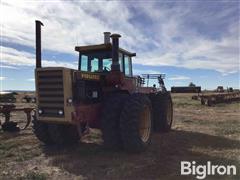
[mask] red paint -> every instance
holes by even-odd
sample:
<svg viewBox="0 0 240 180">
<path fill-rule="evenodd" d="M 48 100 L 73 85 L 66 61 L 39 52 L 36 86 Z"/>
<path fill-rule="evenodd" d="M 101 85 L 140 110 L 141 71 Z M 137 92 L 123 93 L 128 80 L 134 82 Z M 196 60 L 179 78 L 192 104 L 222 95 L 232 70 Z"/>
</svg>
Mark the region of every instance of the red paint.
<svg viewBox="0 0 240 180">
<path fill-rule="evenodd" d="M 121 87 L 121 90 L 126 90 L 130 93 L 134 93 L 136 90 L 136 79 L 134 78 L 124 78 L 122 85 L 123 84 Z"/>
<path fill-rule="evenodd" d="M 98 103 L 94 104 L 88 104 L 90 105 L 84 104 L 80 104 L 75 106 L 75 110 L 72 114 L 72 121 L 77 124 L 84 125 L 88 124 L 88 126 L 92 128 L 96 128 L 100 129 L 101 127 L 101 111 L 102 105 L 101 103 Z M 149 88 L 143 87 L 138 87 L 136 83 L 136 78 L 132 77 L 124 77 L 123 73 L 115 71 L 113 71 L 106 75 L 106 81 L 107 85 L 112 87 L 117 85 L 120 90 L 128 91 L 130 94 L 135 92 L 146 93 L 146 94 L 155 92 L 153 87 L 147 87 Z M 106 95 L 109 91 L 105 91 Z"/>
<path fill-rule="evenodd" d="M 122 84 L 124 80 L 124 76 L 122 72 L 116 71 L 110 71 L 110 73 L 106 75 L 106 82 L 108 86 L 122 85 Z"/>
<path fill-rule="evenodd" d="M 126 90 L 130 93 L 142 93 L 147 94 L 156 92 L 156 88 L 150 87 L 141 87 L 137 85 L 137 79 L 133 77 L 128 77 L 124 78 L 124 79 L 122 83 L 123 84 L 120 88 L 122 89 L 120 90 Z"/>
<path fill-rule="evenodd" d="M 137 90 L 137 92 L 145 94 L 154 93 L 158 92 L 157 91 L 157 89 L 153 87 L 138 87 Z"/>
<path fill-rule="evenodd" d="M 88 124 L 90 128 L 96 128 L 100 129 L 101 125 L 100 121 L 101 113 L 101 103 L 96 103 L 98 104 L 94 104 L 86 105 L 82 104 L 75 106 L 75 112 L 72 112 L 72 121 L 76 123 L 84 124 Z"/>
</svg>

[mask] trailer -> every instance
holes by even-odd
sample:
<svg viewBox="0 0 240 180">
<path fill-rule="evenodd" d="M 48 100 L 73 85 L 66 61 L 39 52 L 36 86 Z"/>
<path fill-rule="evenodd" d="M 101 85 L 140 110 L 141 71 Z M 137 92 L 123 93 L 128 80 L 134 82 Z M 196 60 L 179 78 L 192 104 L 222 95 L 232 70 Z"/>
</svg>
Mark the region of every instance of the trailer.
<svg viewBox="0 0 240 180">
<path fill-rule="evenodd" d="M 179 86 L 177 87 L 171 87 L 171 92 L 174 93 L 200 93 L 201 91 L 201 86 Z"/>
</svg>

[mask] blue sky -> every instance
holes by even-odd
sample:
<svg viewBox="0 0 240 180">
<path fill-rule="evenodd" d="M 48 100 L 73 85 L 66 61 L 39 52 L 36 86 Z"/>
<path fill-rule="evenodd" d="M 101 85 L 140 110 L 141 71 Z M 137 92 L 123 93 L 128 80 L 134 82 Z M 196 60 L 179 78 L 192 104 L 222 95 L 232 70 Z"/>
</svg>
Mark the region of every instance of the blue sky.
<svg viewBox="0 0 240 180">
<path fill-rule="evenodd" d="M 0 5 L 1 41 L 0 57 L 1 59 L 1 73 L 0 71 L 1 90 L 34 90 L 35 42 L 35 18 L 40 20 L 45 24 L 42 30 L 43 66 L 62 66 L 77 69 L 77 64 L 78 54 L 73 50 L 76 45 L 98 44 L 103 43 L 103 32 L 108 31 L 121 34 L 120 46 L 138 54 L 134 60 L 134 74 L 153 73 L 166 73 L 166 78 L 165 82 L 167 87 L 188 85 L 191 81 L 205 89 L 213 89 L 220 85 L 237 88 L 239 88 L 240 55 L 239 50 L 240 6 L 239 1 L 216 1 L 212 0 L 198 1 L 137 1 L 93 1 L 89 2 L 85 1 L 22 1 L 2 0 Z"/>
</svg>

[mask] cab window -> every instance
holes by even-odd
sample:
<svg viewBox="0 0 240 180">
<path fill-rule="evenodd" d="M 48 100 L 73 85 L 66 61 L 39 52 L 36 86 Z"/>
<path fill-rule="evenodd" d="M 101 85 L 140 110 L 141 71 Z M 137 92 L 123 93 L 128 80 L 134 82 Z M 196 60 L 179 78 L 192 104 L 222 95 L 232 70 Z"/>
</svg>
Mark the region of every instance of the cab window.
<svg viewBox="0 0 240 180">
<path fill-rule="evenodd" d="M 88 70 L 87 67 L 88 61 L 88 57 L 84 55 L 82 55 L 81 58 L 81 70 L 83 71 L 87 71 Z"/>
<path fill-rule="evenodd" d="M 119 53 L 119 59 L 120 71 L 123 72 L 123 54 L 121 53 Z"/>
<path fill-rule="evenodd" d="M 125 70 L 125 75 L 131 77 L 132 77 L 132 70 L 131 72 L 132 65 L 131 58 L 129 56 L 125 55 L 124 56 L 124 64 L 125 68 L 124 66 Z"/>
<path fill-rule="evenodd" d="M 91 60 L 91 72 L 95 72 L 99 70 L 98 63 L 99 60 L 96 58 L 95 58 Z"/>
<path fill-rule="evenodd" d="M 106 59 L 103 59 L 103 70 L 109 70 L 107 71 L 111 70 L 112 59 L 110 58 Z"/>
</svg>

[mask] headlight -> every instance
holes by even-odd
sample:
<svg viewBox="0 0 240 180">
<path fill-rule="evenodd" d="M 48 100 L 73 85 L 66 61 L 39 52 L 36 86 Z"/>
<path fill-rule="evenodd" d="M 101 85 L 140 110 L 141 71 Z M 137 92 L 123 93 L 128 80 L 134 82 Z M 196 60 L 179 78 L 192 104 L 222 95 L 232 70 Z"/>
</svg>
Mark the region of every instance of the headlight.
<svg viewBox="0 0 240 180">
<path fill-rule="evenodd" d="M 98 91 L 93 91 L 92 94 L 93 99 L 94 98 L 98 98 Z"/>
<path fill-rule="evenodd" d="M 40 108 L 38 111 L 39 114 L 42 114 L 43 112 Z"/>
<path fill-rule="evenodd" d="M 68 103 L 72 103 L 73 102 L 72 98 L 68 98 L 67 101 Z"/>
<path fill-rule="evenodd" d="M 63 110 L 59 110 L 58 113 L 59 115 L 63 115 Z"/>
</svg>

